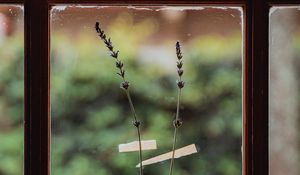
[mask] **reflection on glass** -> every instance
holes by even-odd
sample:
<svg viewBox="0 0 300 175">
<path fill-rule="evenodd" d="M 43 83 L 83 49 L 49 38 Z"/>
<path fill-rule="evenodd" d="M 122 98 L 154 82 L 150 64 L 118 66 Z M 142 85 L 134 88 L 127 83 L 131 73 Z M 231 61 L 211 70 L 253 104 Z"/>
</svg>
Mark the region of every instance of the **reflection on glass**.
<svg viewBox="0 0 300 175">
<path fill-rule="evenodd" d="M 24 79 L 23 75 L 24 69 L 24 46 L 23 42 L 24 42 L 23 8 L 20 6 L 0 5 L 0 175 L 21 175 L 23 171 L 23 114 L 24 92 Z"/>
<path fill-rule="evenodd" d="M 139 116 L 142 121 L 142 140 L 156 139 L 158 150 L 143 151 L 144 160 L 167 152 L 172 149 L 173 133 L 172 123 L 176 107 L 177 90 L 176 81 L 176 63 L 175 44 L 177 40 L 181 41 L 184 58 L 184 79 L 186 83 L 182 94 L 181 115 L 183 119 L 183 125 L 180 129 L 177 144 L 178 148 L 194 143 L 200 148 L 199 153 L 176 159 L 175 164 L 174 175 L 210 174 L 231 175 L 241 174 L 242 162 L 241 154 L 242 134 L 242 102 L 241 98 L 242 64 L 242 46 L 241 10 L 237 8 L 214 8 L 190 7 L 184 8 L 176 7 L 97 7 L 55 6 L 51 12 L 51 72 L 52 136 L 52 175 L 81 175 L 92 174 L 107 175 L 120 174 L 127 175 L 138 174 L 138 169 L 134 167 L 139 162 L 138 153 L 118 153 L 118 144 L 130 142 L 136 140 L 136 131 L 132 126 L 132 118 L 129 106 L 124 92 L 119 88 L 120 79 L 116 74 L 115 63 L 95 31 L 95 22 L 99 21 L 107 34 L 111 37 L 116 49 L 120 50 L 119 56 L 126 66 L 127 77 L 131 84 L 132 98 Z M 145 166 L 143 174 L 168 174 L 170 161 L 165 161 L 161 163 Z"/>
<path fill-rule="evenodd" d="M 299 164 L 300 147 L 299 146 L 299 109 L 300 111 L 299 87 L 300 71 L 299 73 L 300 59 L 300 12 L 298 7 L 272 7 L 270 13 L 270 65 L 269 102 L 269 131 L 270 175 L 297 175 L 300 173 Z"/>
</svg>

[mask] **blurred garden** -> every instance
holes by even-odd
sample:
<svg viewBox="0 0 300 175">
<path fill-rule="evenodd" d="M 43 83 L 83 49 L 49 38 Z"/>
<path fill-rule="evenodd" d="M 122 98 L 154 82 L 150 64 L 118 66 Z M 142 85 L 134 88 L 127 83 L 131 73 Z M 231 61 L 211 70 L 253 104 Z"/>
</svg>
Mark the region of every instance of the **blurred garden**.
<svg viewBox="0 0 300 175">
<path fill-rule="evenodd" d="M 136 132 L 132 124 L 132 117 L 125 93 L 119 88 L 121 80 L 117 75 L 114 61 L 109 55 L 107 50 L 95 31 L 94 24 L 97 20 L 112 40 L 116 50 L 120 50 L 119 57 L 125 64 L 126 76 L 131 85 L 130 89 L 137 113 L 142 122 L 142 140 L 157 139 L 158 150 L 144 151 L 144 159 L 152 157 L 170 151 L 172 147 L 173 133 L 172 123 L 176 109 L 177 92 L 176 79 L 176 63 L 175 44 L 177 40 L 181 40 L 184 59 L 184 73 L 183 78 L 186 84 L 182 92 L 181 116 L 183 120 L 183 126 L 179 129 L 178 148 L 194 143 L 199 147 L 198 153 L 175 160 L 174 175 L 236 175 L 241 174 L 242 159 L 241 155 L 242 131 L 242 99 L 241 95 L 242 85 L 242 40 L 240 11 L 235 9 L 224 10 L 220 9 L 192 10 L 167 9 L 163 10 L 124 8 L 119 7 L 97 8 L 68 7 L 52 9 L 51 54 L 52 154 L 52 175 L 76 175 L 97 174 L 101 175 L 132 174 L 138 174 L 138 169 L 134 167 L 138 162 L 138 153 L 118 153 L 118 144 L 131 142 L 137 140 Z M 222 24 L 222 15 L 236 22 L 236 27 L 228 27 L 226 33 L 215 31 L 211 33 L 207 31 L 198 32 L 204 22 L 209 26 L 216 25 L 216 28 Z M 144 171 L 145 175 L 168 174 L 170 160 L 162 163 L 145 166 Z M 206 17 L 213 21 L 199 21 L 199 17 Z M 237 16 L 232 17 L 231 13 Z"/>
<path fill-rule="evenodd" d="M 97 20 L 111 38 L 116 49 L 120 50 L 119 57 L 125 64 L 127 78 L 131 85 L 130 89 L 137 113 L 142 122 L 142 140 L 157 140 L 158 150 L 143 151 L 144 160 L 167 152 L 172 149 L 173 129 L 172 123 L 176 109 L 177 92 L 176 81 L 176 63 L 175 44 L 177 40 L 181 41 L 184 60 L 184 73 L 183 78 L 186 83 L 182 92 L 181 115 L 184 124 L 179 130 L 177 148 L 196 143 L 199 153 L 177 159 L 175 161 L 174 175 L 239 175 L 242 171 L 242 29 L 241 10 L 232 8 L 178 9 L 159 9 L 114 7 L 100 8 L 61 7 L 57 6 L 51 12 L 51 114 L 52 120 L 51 175 L 127 175 L 138 174 L 138 169 L 134 167 L 138 162 L 138 153 L 118 153 L 118 144 L 125 143 L 137 140 L 136 132 L 132 124 L 132 117 L 127 99 L 123 91 L 119 88 L 121 80 L 116 74 L 115 64 L 94 30 L 94 25 Z M 0 47 L 0 151 L 0 175 L 20 175 L 22 171 L 22 163 L 23 133 L 22 129 L 23 111 L 23 38 L 21 30 L 10 35 Z M 145 166 L 144 175 L 168 174 L 170 160 L 161 163 Z"/>
<path fill-rule="evenodd" d="M 0 175 L 21 175 L 23 171 L 23 131 L 24 98 L 24 37 L 23 11 L 21 7 L 17 6 L 0 6 Z"/>
</svg>

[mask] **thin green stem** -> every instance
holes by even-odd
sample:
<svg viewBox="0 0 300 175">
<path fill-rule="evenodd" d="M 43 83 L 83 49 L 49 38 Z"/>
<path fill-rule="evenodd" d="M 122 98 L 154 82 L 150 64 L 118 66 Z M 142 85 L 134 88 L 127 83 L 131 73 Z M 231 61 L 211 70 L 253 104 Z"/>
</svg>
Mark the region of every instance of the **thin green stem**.
<svg viewBox="0 0 300 175">
<path fill-rule="evenodd" d="M 125 90 L 130 106 L 131 110 L 133 114 L 134 119 L 135 123 L 137 121 L 137 117 L 133 103 L 131 99 L 131 97 L 130 93 L 128 89 Z"/>
<path fill-rule="evenodd" d="M 178 98 L 177 102 L 177 106 L 176 115 L 176 120 L 180 119 L 179 118 L 179 114 L 180 102 L 181 93 L 181 89 L 178 89 L 178 95 L 177 100 Z"/>
<path fill-rule="evenodd" d="M 139 153 L 140 167 L 140 175 L 143 175 L 143 171 L 142 156 L 142 149 L 141 140 L 140 127 L 137 127 L 138 138 L 139 144 Z"/>
<path fill-rule="evenodd" d="M 174 164 L 174 159 L 176 146 L 177 138 L 177 129 L 178 129 L 175 125 L 174 128 L 174 133 L 173 140 L 172 155 L 170 166 L 169 173 L 169 175 L 172 175 Z M 180 102 L 181 90 L 179 87 L 178 91 L 177 104 L 176 116 L 175 120 L 176 122 L 179 118 L 179 114 Z"/>
<path fill-rule="evenodd" d="M 177 129 L 175 126 L 173 140 L 172 157 L 170 166 L 169 175 L 172 175 L 172 173 L 174 165 L 174 161 L 175 151 L 177 139 Z"/>
<path fill-rule="evenodd" d="M 140 126 L 138 125 L 137 127 L 136 125 L 138 137 L 139 147 L 139 153 L 140 169 L 140 175 L 143 175 L 142 157 L 142 148 L 141 141 Z M 128 89 L 125 90 L 130 106 L 131 110 L 133 114 L 134 120 L 134 122 L 138 122 L 137 119 L 137 117 L 134 106 L 132 102 L 130 93 Z"/>
</svg>

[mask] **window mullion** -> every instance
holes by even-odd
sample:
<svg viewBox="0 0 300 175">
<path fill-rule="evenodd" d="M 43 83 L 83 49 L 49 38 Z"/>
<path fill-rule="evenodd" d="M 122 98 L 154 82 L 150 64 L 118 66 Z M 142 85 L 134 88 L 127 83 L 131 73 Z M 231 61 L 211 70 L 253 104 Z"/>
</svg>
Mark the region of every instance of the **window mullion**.
<svg viewBox="0 0 300 175">
<path fill-rule="evenodd" d="M 268 41 L 269 31 L 268 27 L 269 23 L 269 8 L 266 1 L 254 0 L 248 4 L 246 29 L 247 45 L 246 51 L 247 56 L 246 65 L 246 100 L 245 102 L 247 106 L 245 111 L 247 115 L 246 122 L 246 131 L 248 134 L 247 141 L 248 143 L 246 155 L 248 162 L 247 173 L 253 175 L 264 175 L 268 174 L 269 165 L 268 146 L 268 96 L 269 98 L 268 90 L 269 72 L 268 49 Z"/>
<path fill-rule="evenodd" d="M 48 27 L 49 29 L 48 18 L 48 4 L 46 0 L 29 0 L 25 2 L 25 78 L 25 150 L 24 152 L 25 156 L 24 175 L 45 175 L 49 174 L 49 153 L 50 137 L 49 102 L 49 58 L 48 54 L 49 46 Z"/>
</svg>

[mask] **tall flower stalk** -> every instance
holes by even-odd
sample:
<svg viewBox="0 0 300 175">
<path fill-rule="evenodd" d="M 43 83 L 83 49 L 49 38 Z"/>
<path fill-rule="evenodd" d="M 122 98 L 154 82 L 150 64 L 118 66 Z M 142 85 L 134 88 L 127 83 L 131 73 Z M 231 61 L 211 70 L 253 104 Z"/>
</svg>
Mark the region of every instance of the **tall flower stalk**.
<svg viewBox="0 0 300 175">
<path fill-rule="evenodd" d="M 118 55 L 119 51 L 115 51 L 111 40 L 109 37 L 108 39 L 104 31 L 104 30 L 101 29 L 100 26 L 99 22 L 96 22 L 95 27 L 96 31 L 99 35 L 99 36 L 104 43 L 108 49 L 110 53 L 110 56 L 114 58 L 116 62 L 116 67 L 118 70 L 117 74 L 122 78 L 122 81 L 120 85 L 120 88 L 124 90 L 126 94 L 128 100 L 133 116 L 133 126 L 135 126 L 137 130 L 138 139 L 139 147 L 139 153 L 140 171 L 140 175 L 143 175 L 142 155 L 141 136 L 140 128 L 141 122 L 137 119 L 137 115 L 132 101 L 129 89 L 129 83 L 125 78 L 125 72 L 124 65 L 122 61 L 118 59 Z"/>
<path fill-rule="evenodd" d="M 173 122 L 174 129 L 173 144 L 172 151 L 172 155 L 169 172 L 169 175 L 172 175 L 174 164 L 175 149 L 176 149 L 177 136 L 178 128 L 182 125 L 182 121 L 179 115 L 180 101 L 181 95 L 181 91 L 184 86 L 184 81 L 182 81 L 183 70 L 182 65 L 183 67 L 183 59 L 182 61 L 183 56 L 182 55 L 180 43 L 177 40 L 176 44 L 176 48 L 177 62 L 177 66 L 178 80 L 176 81 L 178 89 L 177 98 L 177 106 L 175 119 Z"/>
</svg>

